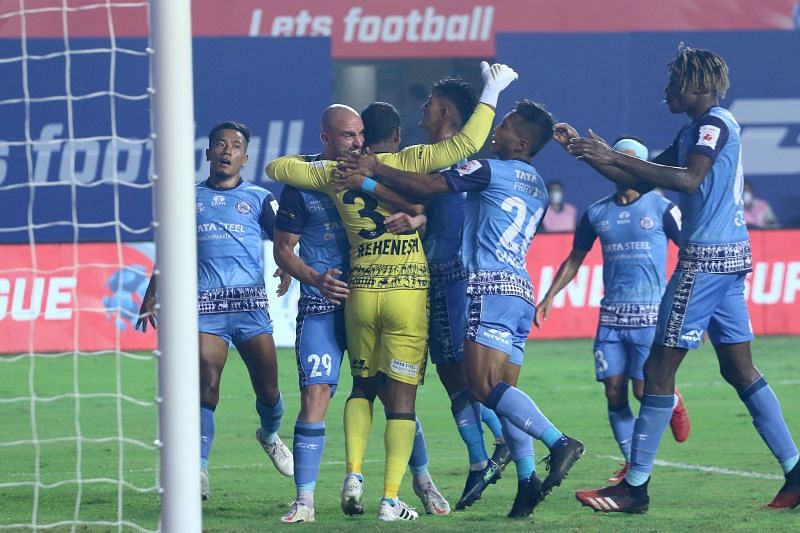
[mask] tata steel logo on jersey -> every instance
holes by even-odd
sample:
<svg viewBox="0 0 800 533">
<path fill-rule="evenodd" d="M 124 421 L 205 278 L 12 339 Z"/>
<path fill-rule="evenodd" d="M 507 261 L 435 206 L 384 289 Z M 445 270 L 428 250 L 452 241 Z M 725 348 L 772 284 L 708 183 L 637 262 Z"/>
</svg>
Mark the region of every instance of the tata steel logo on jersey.
<svg viewBox="0 0 800 533">
<path fill-rule="evenodd" d="M 654 220 L 650 217 L 649 216 L 645 216 L 641 218 L 640 223 L 641 228 L 645 230 L 649 230 L 653 228 L 655 224 Z"/>
<path fill-rule="evenodd" d="M 622 211 L 618 216 L 616 223 L 619 224 L 630 224 L 630 212 L 626 211 Z"/>
<path fill-rule="evenodd" d="M 252 210 L 250 205 L 246 202 L 242 201 L 237 203 L 235 207 L 238 213 L 245 215 L 249 214 Z"/>
<path fill-rule="evenodd" d="M 214 206 L 221 206 L 225 205 L 225 197 L 221 195 L 213 195 L 211 205 Z"/>
</svg>

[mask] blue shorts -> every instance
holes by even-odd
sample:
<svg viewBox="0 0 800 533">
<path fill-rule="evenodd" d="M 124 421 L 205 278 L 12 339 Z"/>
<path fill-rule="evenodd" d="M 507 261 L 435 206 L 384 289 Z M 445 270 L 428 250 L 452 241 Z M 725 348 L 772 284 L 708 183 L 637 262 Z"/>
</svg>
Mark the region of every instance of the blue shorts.
<svg viewBox="0 0 800 533">
<path fill-rule="evenodd" d="M 598 326 L 597 332 L 593 349 L 594 353 L 596 381 L 602 381 L 607 378 L 623 374 L 634 379 L 643 380 L 643 366 L 650 352 L 655 333 L 655 327 L 631 328 L 617 328 L 605 326 Z"/>
<path fill-rule="evenodd" d="M 432 277 L 430 286 L 429 351 L 431 359 L 434 364 L 451 364 L 463 362 L 463 345 L 466 326 L 466 317 L 464 313 L 467 284 L 466 279 L 447 281 L 443 281 Z"/>
<path fill-rule="evenodd" d="M 732 344 L 750 341 L 754 338 L 744 295 L 744 281 L 747 273 L 717 274 L 676 270 L 670 280 L 660 306 L 655 338 L 654 342 L 665 347 L 693 349 L 700 346 L 704 334 L 707 330 L 712 344 Z"/>
<path fill-rule="evenodd" d="M 319 314 L 298 315 L 297 319 L 295 347 L 300 389 L 310 385 L 327 384 L 331 386 L 331 398 L 335 393 L 339 378 L 340 368 L 346 345 L 344 312 L 341 307 L 340 310 Z"/>
<path fill-rule="evenodd" d="M 524 349 L 535 313 L 535 306 L 524 299 L 516 296 L 504 295 L 473 295 L 467 296 L 466 305 L 466 316 L 468 325 L 465 339 L 505 353 L 509 356 L 509 360 L 512 364 L 521 365 L 524 357 Z"/>
<path fill-rule="evenodd" d="M 239 312 L 204 314 L 200 314 L 198 318 L 199 332 L 218 336 L 230 344 L 236 345 L 258 335 L 273 333 L 273 325 L 267 309 L 258 309 L 258 310 Z"/>
</svg>

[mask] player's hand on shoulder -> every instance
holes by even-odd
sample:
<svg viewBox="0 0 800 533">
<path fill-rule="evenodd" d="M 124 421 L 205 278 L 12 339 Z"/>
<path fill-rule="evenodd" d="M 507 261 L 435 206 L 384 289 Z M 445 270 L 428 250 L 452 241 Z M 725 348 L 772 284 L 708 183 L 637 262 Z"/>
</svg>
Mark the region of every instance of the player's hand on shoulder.
<svg viewBox="0 0 800 533">
<path fill-rule="evenodd" d="M 317 286 L 323 296 L 335 304 L 339 305 L 343 303 L 349 294 L 349 290 L 345 281 L 337 279 L 342 273 L 339 269 L 328 269 L 326 272 L 317 274 Z"/>
</svg>

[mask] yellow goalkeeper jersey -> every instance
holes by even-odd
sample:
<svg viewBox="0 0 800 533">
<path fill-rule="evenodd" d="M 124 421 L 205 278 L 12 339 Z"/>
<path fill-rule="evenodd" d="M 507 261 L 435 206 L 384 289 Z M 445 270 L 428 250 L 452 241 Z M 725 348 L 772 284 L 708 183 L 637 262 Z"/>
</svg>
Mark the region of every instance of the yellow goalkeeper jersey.
<svg viewBox="0 0 800 533">
<path fill-rule="evenodd" d="M 283 156 L 269 163 L 265 170 L 268 177 L 295 187 L 323 191 L 333 198 L 345 226 L 350 244 L 350 287 L 378 290 L 401 289 L 423 289 L 429 287 L 428 267 L 419 234 L 397 235 L 385 231 L 384 219 L 395 212 L 394 208 L 376 199 L 367 192 L 358 190 L 334 191 L 332 180 L 337 163 L 333 161 L 317 161 L 307 162 L 303 156 Z M 396 153 L 381 153 L 376 156 L 387 166 L 420 173 L 428 173 L 444 169 L 476 153 L 482 146 L 489 133 L 495 113 L 489 106 L 480 103 L 459 134 L 432 145 L 414 145 Z"/>
</svg>

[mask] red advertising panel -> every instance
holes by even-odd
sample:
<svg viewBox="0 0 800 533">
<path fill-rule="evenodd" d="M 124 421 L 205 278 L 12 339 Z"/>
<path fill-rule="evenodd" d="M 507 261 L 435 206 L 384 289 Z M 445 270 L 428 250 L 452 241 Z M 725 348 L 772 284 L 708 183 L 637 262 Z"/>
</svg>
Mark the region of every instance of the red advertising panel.
<svg viewBox="0 0 800 533">
<path fill-rule="evenodd" d="M 800 239 L 800 230 L 782 230 L 760 231 L 755 230 L 750 233 L 753 252 L 753 273 L 748 276 L 746 295 L 753 328 L 756 335 L 800 334 L 800 249 L 795 245 Z M 548 319 L 542 329 L 533 328 L 529 337 L 538 339 L 594 337 L 602 294 L 602 260 L 598 245 L 587 256 L 576 277 L 556 298 Z M 561 261 L 569 254 L 572 244 L 572 234 L 544 234 L 536 237 L 527 258 L 528 269 L 534 285 L 537 300 L 541 298 L 550 286 Z M 678 249 L 671 247 L 668 263 L 668 274 L 673 270 Z"/>
<path fill-rule="evenodd" d="M 495 34 L 499 32 L 595 32 L 735 30 L 760 29 L 793 29 L 795 0 L 729 0 L 706 5 L 693 0 L 594 0 L 590 2 L 555 2 L 551 0 L 407 0 L 401 3 L 378 0 L 347 1 L 307 0 L 288 2 L 277 0 L 192 0 L 192 28 L 196 36 L 331 37 L 333 58 L 491 57 L 495 55 Z M 26 2 L 24 32 L 29 37 L 60 37 L 65 33 L 62 15 L 63 4 L 68 6 L 66 32 L 71 37 L 95 37 L 108 35 L 108 20 L 112 20 L 115 37 L 146 36 L 147 22 L 146 2 L 118 2 L 114 7 L 92 0 L 34 0 Z M 18 37 L 23 31 L 22 19 L 18 15 L 20 3 L 15 0 L 0 0 L 0 37 Z"/>
<path fill-rule="evenodd" d="M 150 328 L 146 335 L 134 330 L 138 309 L 152 269 L 152 244 L 137 245 L 97 243 L 71 244 L 3 245 L 0 255 L 0 353 L 31 353 L 73 351 L 94 351 L 112 349 L 135 350 L 152 349 L 155 345 L 155 335 Z"/>
</svg>

